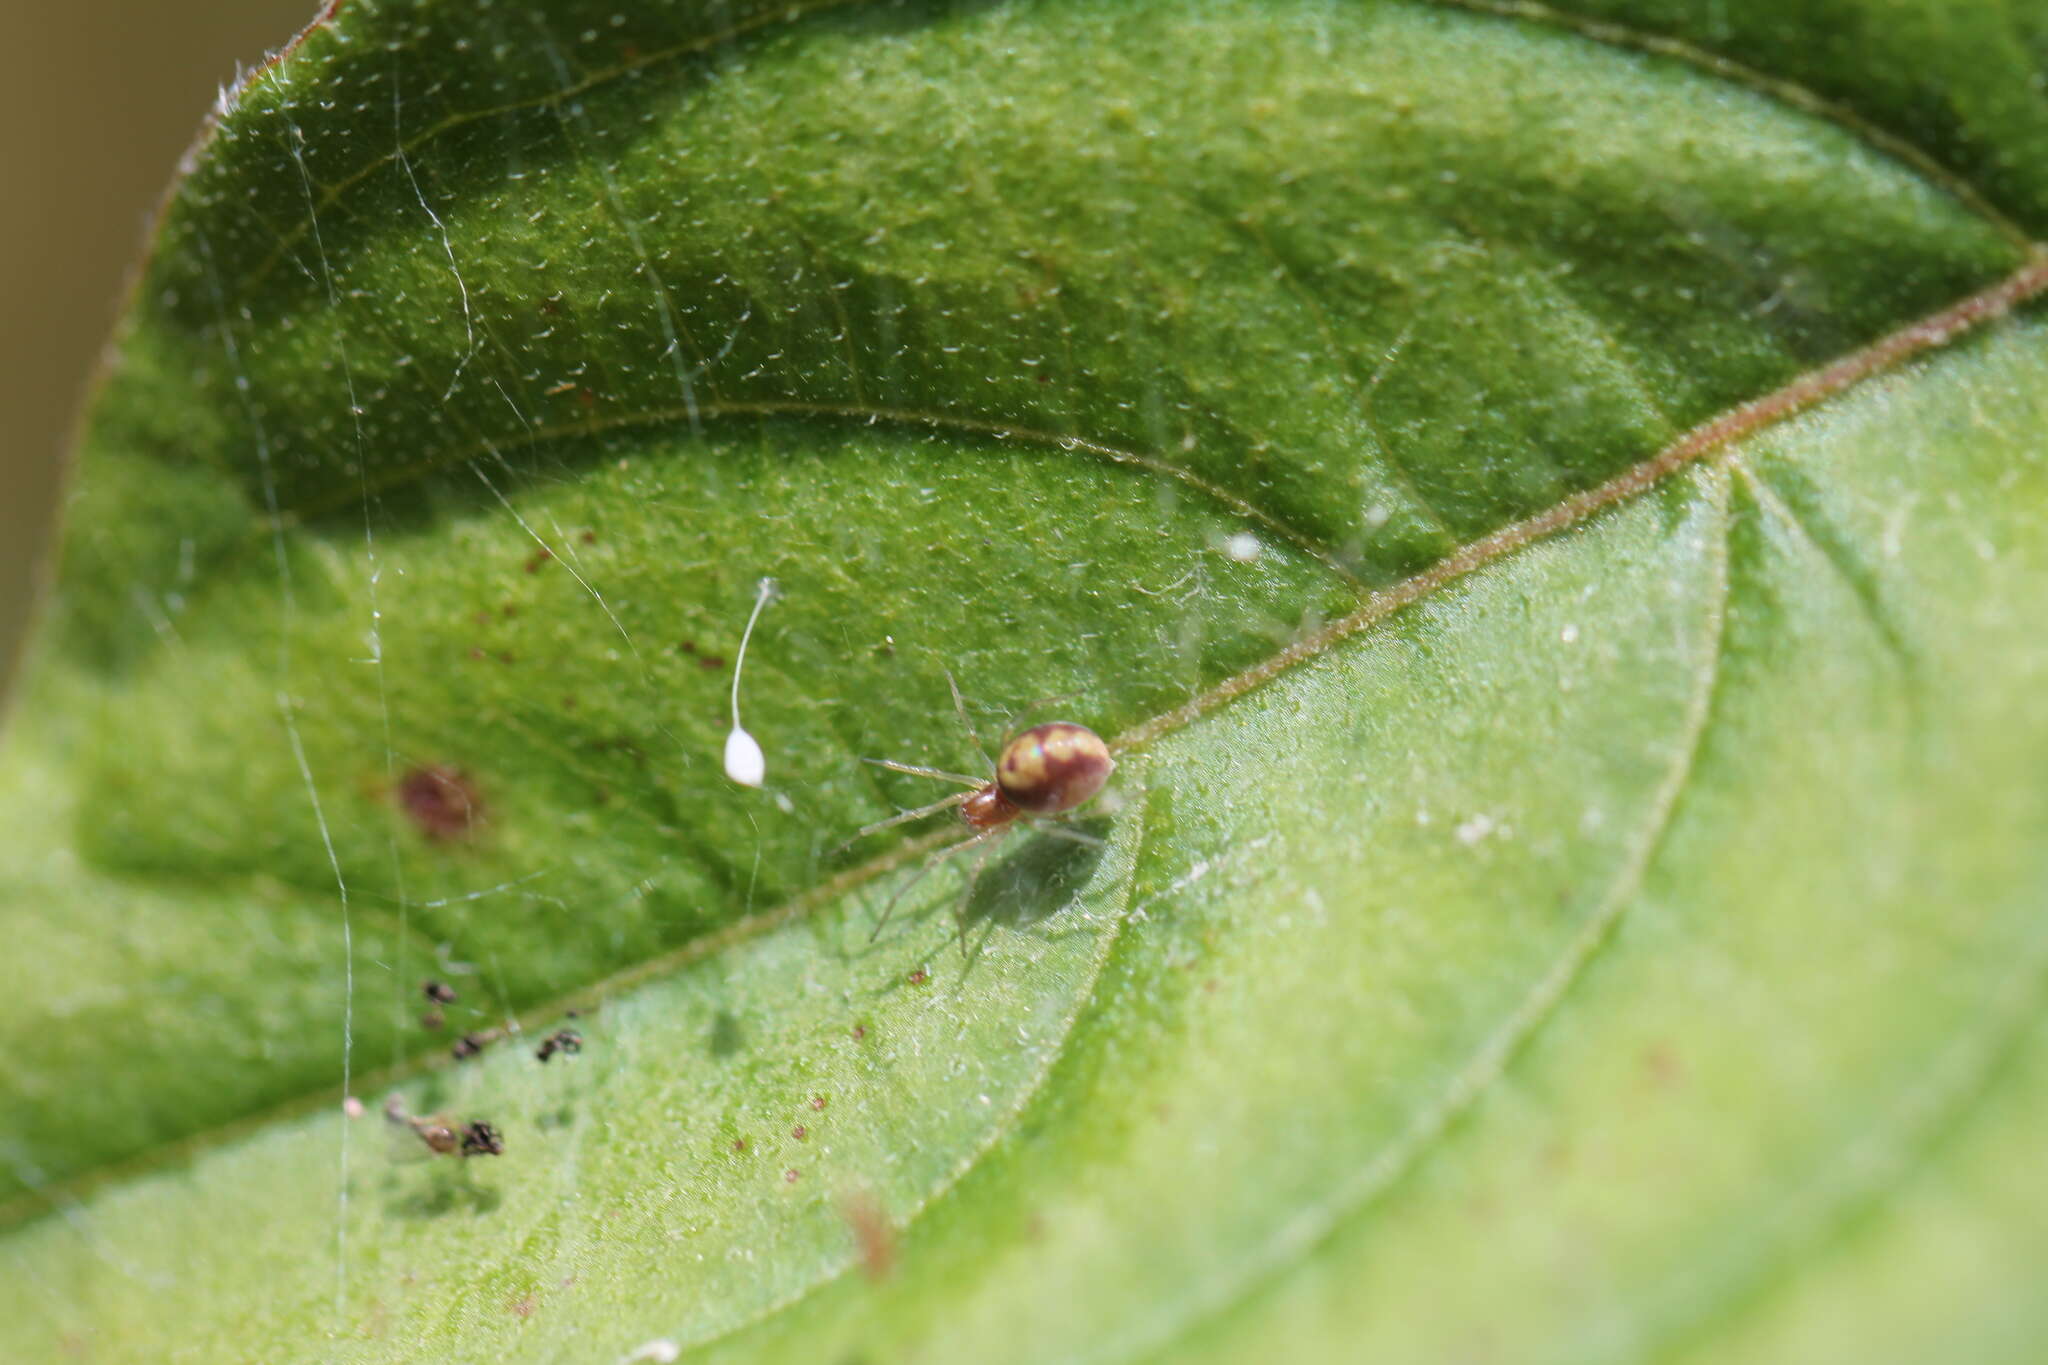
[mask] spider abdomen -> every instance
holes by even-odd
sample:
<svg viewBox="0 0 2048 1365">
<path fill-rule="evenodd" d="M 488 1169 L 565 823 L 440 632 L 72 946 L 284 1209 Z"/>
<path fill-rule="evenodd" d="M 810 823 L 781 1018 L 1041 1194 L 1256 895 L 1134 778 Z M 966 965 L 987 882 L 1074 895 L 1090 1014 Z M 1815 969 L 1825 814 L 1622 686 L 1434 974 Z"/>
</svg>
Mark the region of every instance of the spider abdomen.
<svg viewBox="0 0 2048 1365">
<path fill-rule="evenodd" d="M 1115 766 L 1104 740 L 1087 727 L 1068 722 L 1051 722 L 1023 731 L 1005 745 L 997 764 L 997 782 L 986 790 L 1015 810 L 1035 814 L 1055 814 L 1073 809 L 1098 794 Z M 969 823 L 983 828 L 966 810 L 985 794 L 978 791 L 962 809 Z"/>
</svg>

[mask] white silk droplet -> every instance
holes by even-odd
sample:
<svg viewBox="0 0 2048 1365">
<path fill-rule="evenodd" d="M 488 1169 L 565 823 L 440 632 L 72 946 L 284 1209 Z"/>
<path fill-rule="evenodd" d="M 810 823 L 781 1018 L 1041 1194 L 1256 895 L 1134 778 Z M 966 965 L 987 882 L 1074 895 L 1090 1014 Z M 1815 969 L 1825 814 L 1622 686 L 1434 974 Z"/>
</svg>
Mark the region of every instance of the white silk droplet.
<svg viewBox="0 0 2048 1365">
<path fill-rule="evenodd" d="M 761 787 L 765 777 L 765 758 L 759 743 L 746 731 L 736 725 L 727 736 L 724 752 L 725 773 L 735 782 L 750 787 Z"/>
</svg>

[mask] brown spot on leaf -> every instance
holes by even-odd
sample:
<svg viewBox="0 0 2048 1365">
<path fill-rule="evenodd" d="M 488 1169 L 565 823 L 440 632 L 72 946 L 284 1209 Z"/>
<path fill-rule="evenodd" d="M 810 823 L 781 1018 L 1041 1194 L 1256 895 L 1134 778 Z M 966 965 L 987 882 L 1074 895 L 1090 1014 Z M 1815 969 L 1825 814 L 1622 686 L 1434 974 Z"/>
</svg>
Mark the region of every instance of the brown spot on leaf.
<svg viewBox="0 0 2048 1365">
<path fill-rule="evenodd" d="M 411 769 L 400 779 L 396 791 L 397 803 L 410 820 L 430 841 L 443 842 L 467 838 L 483 817 L 483 805 L 473 782 L 460 770 L 448 765 L 428 765 Z"/>
<path fill-rule="evenodd" d="M 1660 1043 L 1646 1049 L 1642 1056 L 1642 1065 L 1646 1078 L 1657 1088 L 1667 1088 L 1680 1084 L 1685 1080 L 1686 1069 L 1682 1060 L 1670 1044 Z"/>
<path fill-rule="evenodd" d="M 544 1041 L 536 1053 L 537 1059 L 546 1064 L 556 1054 L 575 1055 L 582 1051 L 583 1040 L 578 1030 L 566 1027 L 558 1030 Z"/>
<path fill-rule="evenodd" d="M 791 1131 L 791 1136 L 796 1140 L 801 1141 L 806 1140 L 808 1133 L 807 1128 L 800 1124 L 793 1127 Z"/>
<path fill-rule="evenodd" d="M 878 1281 L 887 1278 L 894 1268 L 896 1249 L 894 1230 L 873 1198 L 865 1194 L 853 1194 L 842 1200 L 841 1210 L 853 1234 L 862 1269 L 870 1280 Z"/>
<path fill-rule="evenodd" d="M 700 660 L 700 666 L 708 670 L 717 670 L 724 668 L 726 660 L 720 655 L 705 655 Z"/>
<path fill-rule="evenodd" d="M 552 553 L 547 547 L 543 546 L 533 552 L 524 563 L 525 573 L 534 574 L 549 560 L 553 558 Z"/>
</svg>

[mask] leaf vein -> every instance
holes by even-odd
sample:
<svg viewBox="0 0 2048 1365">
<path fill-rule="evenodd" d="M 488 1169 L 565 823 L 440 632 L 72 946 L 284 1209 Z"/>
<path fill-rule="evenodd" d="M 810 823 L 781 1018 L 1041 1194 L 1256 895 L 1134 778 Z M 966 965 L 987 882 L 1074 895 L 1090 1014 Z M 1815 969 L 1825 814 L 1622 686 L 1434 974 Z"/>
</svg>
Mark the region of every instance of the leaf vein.
<svg viewBox="0 0 2048 1365">
<path fill-rule="evenodd" d="M 1707 594 L 1698 665 L 1673 749 L 1673 762 L 1654 793 L 1638 834 L 1604 896 L 1525 995 L 1456 1072 L 1436 1098 L 1418 1111 L 1400 1133 L 1342 1182 L 1336 1195 L 1296 1214 L 1272 1236 L 1252 1263 L 1191 1290 L 1183 1299 L 1205 1306 L 1175 1323 L 1156 1322 L 1104 1347 L 1090 1358 L 1107 1361 L 1157 1353 L 1243 1303 L 1412 1176 L 1447 1135 L 1494 1088 L 1542 1030 L 1608 943 L 1633 903 L 1668 834 L 1708 732 L 1720 676 L 1730 591 L 1727 474 L 1716 467 L 1705 474 L 1715 525 L 1709 560 L 1715 581 Z"/>
<path fill-rule="evenodd" d="M 447 116 L 344 177 L 321 185 L 318 208 L 328 208 L 356 185 L 450 131 L 463 126 L 520 111 L 564 103 L 618 79 L 686 57 L 704 54 L 754 33 L 860 3 L 868 0 L 790 0 L 789 4 L 694 39 L 603 68 L 544 93 Z M 251 289 L 268 277 L 309 229 L 300 227 L 279 237 L 271 254 L 254 265 L 241 283 Z M 238 101 L 247 90 L 266 78 L 283 84 L 289 81 L 288 69 L 278 60 L 255 68 L 232 100 Z M 286 56 L 298 49 L 315 28 L 330 28 L 341 6 L 337 0 L 287 49 Z M 218 114 L 200 140 L 201 146 L 218 129 Z M 197 149 L 187 155 L 188 164 L 198 156 Z"/>
<path fill-rule="evenodd" d="M 1830 122 L 1883 155 L 1897 161 L 1959 203 L 2016 247 L 2030 251 L 2034 245 L 2026 230 L 2000 210 L 1966 178 L 1911 141 L 1889 131 L 1853 110 L 1791 79 L 1770 74 L 1678 38 L 1634 28 L 1609 20 L 1587 18 L 1536 0 L 1426 0 L 1428 4 L 1568 31 L 1601 45 L 1682 62 L 1712 76 L 1743 87 L 1804 114 Z"/>
</svg>

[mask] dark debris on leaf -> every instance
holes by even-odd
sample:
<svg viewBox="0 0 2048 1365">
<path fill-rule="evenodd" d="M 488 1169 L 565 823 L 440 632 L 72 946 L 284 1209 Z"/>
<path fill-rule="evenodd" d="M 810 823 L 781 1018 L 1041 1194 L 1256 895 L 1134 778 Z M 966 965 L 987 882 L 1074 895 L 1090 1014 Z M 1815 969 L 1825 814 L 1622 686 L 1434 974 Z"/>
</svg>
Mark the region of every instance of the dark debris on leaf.
<svg viewBox="0 0 2048 1365">
<path fill-rule="evenodd" d="M 580 1033 L 576 1029 L 564 1028 L 547 1037 L 537 1050 L 536 1055 L 539 1061 L 545 1063 L 558 1053 L 571 1056 L 580 1053 L 583 1043 Z"/>
<path fill-rule="evenodd" d="M 482 1121 L 472 1121 L 464 1126 L 461 1132 L 461 1153 L 465 1158 L 483 1155 L 497 1156 L 503 1154 L 505 1149 L 502 1137 L 490 1124 Z"/>
</svg>

